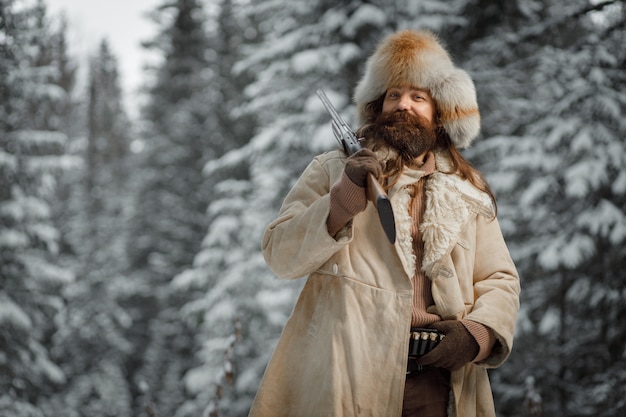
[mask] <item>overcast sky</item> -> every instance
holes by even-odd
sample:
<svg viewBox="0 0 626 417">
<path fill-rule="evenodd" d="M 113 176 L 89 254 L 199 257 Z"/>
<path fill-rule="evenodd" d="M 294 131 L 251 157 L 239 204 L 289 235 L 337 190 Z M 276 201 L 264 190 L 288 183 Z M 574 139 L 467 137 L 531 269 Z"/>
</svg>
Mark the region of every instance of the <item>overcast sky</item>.
<svg viewBox="0 0 626 417">
<path fill-rule="evenodd" d="M 130 111 L 134 116 L 137 101 L 136 94 L 138 89 L 142 84 L 142 67 L 149 59 L 148 53 L 141 48 L 140 41 L 151 39 L 157 28 L 145 17 L 145 13 L 155 8 L 163 0 L 45 0 L 51 15 L 57 15 L 63 10 L 68 20 L 68 37 L 70 44 L 70 52 L 80 60 L 81 70 L 86 70 L 86 58 L 95 52 L 101 40 L 106 37 L 113 52 L 118 59 L 122 87 L 126 96 L 126 101 Z"/>
</svg>

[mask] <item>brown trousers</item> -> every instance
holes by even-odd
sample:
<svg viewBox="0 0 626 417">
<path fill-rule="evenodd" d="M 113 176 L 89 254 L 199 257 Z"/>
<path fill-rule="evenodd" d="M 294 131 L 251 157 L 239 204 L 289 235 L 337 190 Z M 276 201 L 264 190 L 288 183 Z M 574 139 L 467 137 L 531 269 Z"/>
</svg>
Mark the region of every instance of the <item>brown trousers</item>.
<svg viewBox="0 0 626 417">
<path fill-rule="evenodd" d="M 428 368 L 420 372 L 407 375 L 404 394 L 402 417 L 446 417 L 450 392 L 450 376 L 449 371 L 437 368 Z"/>
</svg>

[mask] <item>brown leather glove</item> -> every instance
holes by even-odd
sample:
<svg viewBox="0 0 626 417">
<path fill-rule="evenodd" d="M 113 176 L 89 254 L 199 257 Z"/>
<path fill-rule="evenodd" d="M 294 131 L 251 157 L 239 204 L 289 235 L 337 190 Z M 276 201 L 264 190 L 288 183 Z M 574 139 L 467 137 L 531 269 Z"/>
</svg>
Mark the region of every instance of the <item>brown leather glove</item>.
<svg viewBox="0 0 626 417">
<path fill-rule="evenodd" d="M 438 330 L 445 335 L 438 345 L 429 352 L 421 357 L 417 358 L 417 363 L 423 365 L 429 365 L 450 370 L 457 370 L 464 366 L 473 360 L 479 352 L 480 348 L 479 344 L 462 323 L 456 320 L 447 320 L 433 323 L 430 327 Z"/>
<path fill-rule="evenodd" d="M 350 156 L 347 160 L 344 170 L 349 179 L 355 184 L 361 187 L 365 187 L 367 182 L 367 176 L 370 172 L 378 179 L 382 174 L 382 167 L 374 152 L 368 149 L 364 148 Z"/>
</svg>

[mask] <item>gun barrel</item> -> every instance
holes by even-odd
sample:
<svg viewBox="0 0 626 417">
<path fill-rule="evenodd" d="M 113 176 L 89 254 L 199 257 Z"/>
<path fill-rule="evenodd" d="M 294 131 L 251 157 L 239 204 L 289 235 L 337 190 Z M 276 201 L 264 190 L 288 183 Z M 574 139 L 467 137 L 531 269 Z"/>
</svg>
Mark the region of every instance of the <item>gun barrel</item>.
<svg viewBox="0 0 626 417">
<path fill-rule="evenodd" d="M 334 120 L 341 120 L 340 116 L 336 111 L 334 107 L 323 90 L 319 88 L 316 92 L 322 103 L 333 119 Z"/>
<path fill-rule="evenodd" d="M 373 202 L 377 209 L 383 230 L 392 244 L 395 243 L 396 236 L 395 219 L 389 198 L 372 173 L 368 174 L 368 185 L 366 189 L 368 199 Z M 323 90 L 318 89 L 317 94 L 331 117 L 333 134 L 344 149 L 347 155 L 351 155 L 361 148 L 360 144 L 352 130 L 337 112 Z"/>
</svg>

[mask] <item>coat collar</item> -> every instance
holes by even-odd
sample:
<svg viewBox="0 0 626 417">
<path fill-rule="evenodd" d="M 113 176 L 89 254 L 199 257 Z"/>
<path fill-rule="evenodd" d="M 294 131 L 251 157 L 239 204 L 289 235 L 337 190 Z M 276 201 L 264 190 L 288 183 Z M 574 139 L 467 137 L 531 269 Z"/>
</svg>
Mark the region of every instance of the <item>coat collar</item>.
<svg viewBox="0 0 626 417">
<path fill-rule="evenodd" d="M 451 167 L 451 162 L 447 152 L 435 152 L 436 169 L 427 179 L 425 190 L 426 196 L 426 204 L 423 221 L 420 228 L 424 241 L 424 253 L 421 266 L 427 275 L 431 276 L 435 265 L 449 250 L 458 237 L 463 227 L 477 211 L 486 211 L 493 212 L 489 196 L 477 189 L 468 181 L 463 179 L 457 175 L 447 173 Z M 404 174 L 399 182 L 399 186 L 394 187 L 389 193 L 396 221 L 397 235 L 396 247 L 404 266 L 405 270 L 410 277 L 414 275 L 416 266 L 416 260 L 413 251 L 411 232 L 413 221 L 409 214 L 409 206 L 411 198 L 409 194 L 408 186 L 422 178 L 425 172 L 417 170 L 411 170 Z"/>
</svg>

